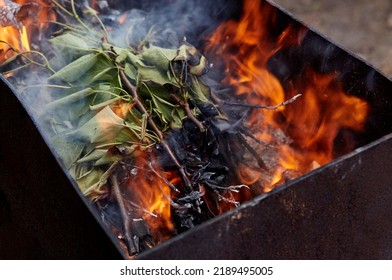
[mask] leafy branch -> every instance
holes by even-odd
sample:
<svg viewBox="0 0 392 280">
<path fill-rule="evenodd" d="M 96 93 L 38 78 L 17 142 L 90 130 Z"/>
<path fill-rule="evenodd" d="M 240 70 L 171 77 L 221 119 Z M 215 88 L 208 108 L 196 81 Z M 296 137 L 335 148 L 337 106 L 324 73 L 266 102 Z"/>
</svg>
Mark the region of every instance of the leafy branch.
<svg viewBox="0 0 392 280">
<path fill-rule="evenodd" d="M 201 213 L 201 207 L 209 208 L 203 197 L 212 196 L 216 203 L 222 201 L 231 205 L 238 206 L 233 194 L 249 187 L 240 183 L 231 184 L 227 178 L 234 176 L 225 165 L 235 165 L 236 147 L 245 149 L 257 163 L 259 168 L 267 169 L 266 165 L 253 147 L 248 143 L 241 126 L 244 117 L 234 121 L 224 115 L 217 104 L 266 109 L 275 109 L 295 101 L 300 95 L 274 106 L 249 105 L 216 99 L 202 77 L 210 70 L 206 58 L 192 45 L 184 43 L 176 48 L 165 48 L 154 45 L 154 32 L 152 28 L 138 46 L 118 46 L 111 41 L 107 30 L 95 11 L 87 7 L 88 14 L 98 21 L 100 30 L 79 16 L 75 2 L 71 0 L 69 11 L 55 0 L 51 1 L 68 18 L 65 23 L 56 22 L 59 29 L 49 41 L 51 48 L 49 58 L 37 51 L 19 52 L 10 45 L 11 49 L 18 54 L 4 63 L 12 65 L 17 57 L 22 57 L 27 63 L 11 71 L 16 71 L 34 64 L 46 70 L 47 83 L 25 87 L 30 89 L 40 87 L 52 100 L 46 106 L 41 116 L 41 122 L 49 127 L 49 135 L 53 146 L 84 194 L 94 201 L 99 201 L 111 195 L 117 202 L 122 220 L 129 255 L 137 254 L 139 250 L 132 231 L 128 208 L 133 207 L 156 216 L 144 207 L 128 198 L 124 190 L 127 176 L 132 176 L 132 170 L 126 170 L 142 154 L 153 150 L 154 163 L 149 162 L 144 171 L 163 184 L 158 186 L 163 198 L 169 202 L 170 206 L 181 214 L 181 224 L 187 227 L 193 227 L 193 218 L 204 219 L 206 215 Z M 171 138 L 179 130 L 201 142 L 200 147 L 194 148 L 191 143 L 179 151 L 171 144 Z M 165 166 L 160 167 L 154 157 L 164 153 L 170 160 L 170 172 L 175 171 L 182 183 L 173 184 L 163 173 Z M 214 158 L 221 150 L 229 156 L 223 165 Z M 166 185 L 176 194 L 174 199 L 162 189 Z M 36 61 L 30 56 L 39 56 L 43 62 Z M 187 132 L 189 124 L 194 126 Z"/>
</svg>

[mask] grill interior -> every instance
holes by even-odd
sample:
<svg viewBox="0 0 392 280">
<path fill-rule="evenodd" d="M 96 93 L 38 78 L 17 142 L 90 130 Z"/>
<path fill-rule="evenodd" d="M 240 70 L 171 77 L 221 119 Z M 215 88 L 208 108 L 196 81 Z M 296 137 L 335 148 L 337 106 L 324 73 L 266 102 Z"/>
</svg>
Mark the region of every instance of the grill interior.
<svg viewBox="0 0 392 280">
<path fill-rule="evenodd" d="M 348 93 L 366 99 L 372 108 L 364 132 L 354 134 L 358 149 L 308 174 L 290 182 L 268 194 L 259 197 L 234 210 L 229 212 L 141 254 L 138 259 L 211 259 L 300 258 L 389 258 L 392 254 L 392 222 L 389 218 L 392 209 L 389 202 L 392 197 L 392 180 L 390 162 L 392 155 L 392 107 L 391 82 L 371 67 L 313 31 L 309 31 L 300 46 L 294 46 L 278 53 L 269 60 L 269 68 L 282 82 L 297 78 L 309 66 L 321 73 L 338 72 Z M 2 92 L 0 106 L 1 131 L 5 132 L 1 139 L 0 152 L 1 173 L 0 198 L 1 219 L 0 230 L 0 253 L 2 258 L 36 258 L 103 259 L 124 257 L 115 240 L 99 222 L 100 218 L 95 210 L 86 202 L 57 161 L 28 114 L 14 94 L 10 85 L 2 79 L 0 86 Z M 238 1 L 216 1 L 212 14 L 222 9 L 221 20 L 238 17 Z M 282 29 L 289 24 L 302 25 L 279 9 L 275 28 Z M 204 27 L 194 34 L 208 32 L 209 27 Z M 137 5 L 131 1 L 129 5 Z"/>
</svg>

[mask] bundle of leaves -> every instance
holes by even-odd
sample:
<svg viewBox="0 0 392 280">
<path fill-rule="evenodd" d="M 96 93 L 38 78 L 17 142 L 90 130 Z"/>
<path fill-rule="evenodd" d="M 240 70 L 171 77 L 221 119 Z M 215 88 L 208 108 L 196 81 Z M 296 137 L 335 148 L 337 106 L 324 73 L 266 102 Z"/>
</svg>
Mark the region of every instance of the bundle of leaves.
<svg viewBox="0 0 392 280">
<path fill-rule="evenodd" d="M 166 49 L 151 45 L 145 46 L 137 53 L 131 49 L 119 48 L 107 43 L 90 46 L 86 39 L 71 32 L 52 38 L 51 42 L 63 57 L 71 57 L 71 61 L 49 78 L 53 81 L 62 81 L 68 84 L 69 88 L 60 93 L 61 97 L 50 103 L 42 117 L 52 122 L 64 125 L 65 129 L 57 132 L 53 139 L 53 144 L 85 195 L 96 198 L 101 192 L 109 176 L 99 167 L 113 164 L 124 157 L 131 156 L 136 147 L 142 150 L 162 141 L 164 137 L 150 127 L 149 122 L 153 121 L 160 132 L 164 133 L 171 129 L 182 129 L 183 120 L 187 118 L 185 107 L 181 103 L 192 104 L 190 111 L 195 117 L 201 113 L 197 105 L 204 107 L 214 106 L 208 99 L 208 90 L 201 79 L 201 75 L 207 71 L 206 60 L 192 46 L 185 44 L 176 49 Z M 137 108 L 135 98 L 145 107 L 146 111 Z M 114 155 L 112 151 L 114 146 L 119 151 L 123 151 L 123 155 Z M 133 90 L 137 97 L 128 92 Z"/>
</svg>

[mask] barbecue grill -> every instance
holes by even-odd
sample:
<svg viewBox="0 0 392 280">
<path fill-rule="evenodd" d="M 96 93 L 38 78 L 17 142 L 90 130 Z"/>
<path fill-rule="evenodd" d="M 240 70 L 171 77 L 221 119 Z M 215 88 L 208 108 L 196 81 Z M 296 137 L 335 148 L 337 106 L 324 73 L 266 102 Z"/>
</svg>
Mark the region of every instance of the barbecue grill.
<svg viewBox="0 0 392 280">
<path fill-rule="evenodd" d="M 392 258 L 392 203 L 392 167 L 389 163 L 392 158 L 392 82 L 367 63 L 349 53 L 314 31 L 309 30 L 300 45 L 285 49 L 273 56 L 268 63 L 270 70 L 281 80 L 300 74 L 310 65 L 321 73 L 338 72 L 346 91 L 367 101 L 371 108 L 364 132 L 355 133 L 356 149 L 313 171 L 289 182 L 240 206 L 138 255 L 137 259 L 364 259 Z M 30 116 L 29 109 L 23 106 L 10 84 L 1 76 L 0 124 L 3 134 L 0 140 L 0 210 L 0 258 L 79 259 L 95 259 L 124 258 L 125 256 L 116 239 L 108 229 L 102 225 L 101 218 L 96 210 L 83 196 L 58 159 Z M 277 26 L 303 25 L 279 7 L 267 1 L 265 5 L 277 10 Z M 238 17 L 238 2 L 216 1 L 225 11 L 222 16 L 222 21 Z"/>
</svg>

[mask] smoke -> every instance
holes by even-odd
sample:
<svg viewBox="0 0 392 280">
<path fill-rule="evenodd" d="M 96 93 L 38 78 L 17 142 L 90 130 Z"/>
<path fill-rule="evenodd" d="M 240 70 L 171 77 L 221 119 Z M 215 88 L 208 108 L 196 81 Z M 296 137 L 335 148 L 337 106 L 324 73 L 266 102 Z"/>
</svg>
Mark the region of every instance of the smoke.
<svg viewBox="0 0 392 280">
<path fill-rule="evenodd" d="M 109 43 L 121 47 L 136 47 L 144 40 L 161 47 L 176 48 L 185 41 L 200 49 L 203 47 L 203 43 L 221 22 L 233 17 L 241 10 L 242 1 L 227 1 L 223 0 L 209 1 L 185 0 L 143 1 L 134 1 L 110 0 L 106 1 L 99 1 L 97 8 L 101 10 L 99 15 L 109 31 Z M 45 110 L 47 104 L 57 99 L 62 90 L 41 86 L 52 83 L 46 79 L 51 75 L 45 70 L 35 66 L 32 70 L 24 71 L 18 71 L 15 76 L 10 76 L 9 80 L 13 86 L 17 95 L 32 116 L 46 132 L 53 130 L 53 123 L 48 123 Z M 32 41 L 42 53 L 49 58 L 50 65 L 55 69 L 59 69 L 70 62 L 64 51 L 54 49 L 46 38 L 38 42 Z M 76 6 L 81 12 L 86 5 L 86 1 L 76 1 Z M 52 36 L 50 27 L 45 34 L 40 34 L 40 37 L 48 38 Z M 118 17 L 124 17 L 125 21 L 119 24 Z M 62 129 L 60 124 L 56 124 L 57 129 Z M 36 57 L 40 62 L 44 63 L 40 57 Z M 62 20 L 60 15 L 59 20 Z"/>
<path fill-rule="evenodd" d="M 132 10 L 132 1 L 127 5 L 123 3 L 121 6 L 127 12 L 125 24 L 118 25 L 111 33 L 111 38 L 112 42 L 120 46 L 127 47 L 129 44 L 134 45 L 148 37 L 161 47 L 176 47 L 185 40 L 197 47 L 201 47 L 200 43 L 216 28 L 219 23 L 233 15 L 233 13 L 240 4 L 229 1 L 220 0 L 214 1 L 180 0 L 174 0 L 170 1 L 143 1 L 139 3 Z"/>
<path fill-rule="evenodd" d="M 203 48 L 203 42 L 215 29 L 220 23 L 238 14 L 242 5 L 241 1 L 227 1 L 223 0 L 209 1 L 185 0 L 143 1 L 129 0 L 131 1 L 110 0 L 106 1 L 99 1 L 97 8 L 102 9 L 99 15 L 109 30 L 109 42 L 120 47 L 136 47 L 145 39 L 157 46 L 172 48 L 176 48 L 185 40 L 198 48 Z M 47 83 L 48 74 L 36 67 L 33 71 L 18 71 L 17 76 L 11 82 L 27 108 L 37 117 L 43 112 L 45 105 L 52 101 L 53 90 L 36 87 Z M 57 56 L 56 52 L 48 41 L 43 38 L 39 43 L 39 50 L 48 57 L 53 68 L 58 69 L 67 64 L 64 54 Z M 85 1 L 76 1 L 76 5 L 81 11 L 86 3 Z M 117 21 L 120 15 L 125 17 L 125 22 L 121 24 Z M 43 37 L 50 37 L 51 29 Z M 38 44 L 32 40 L 31 44 Z"/>
</svg>

